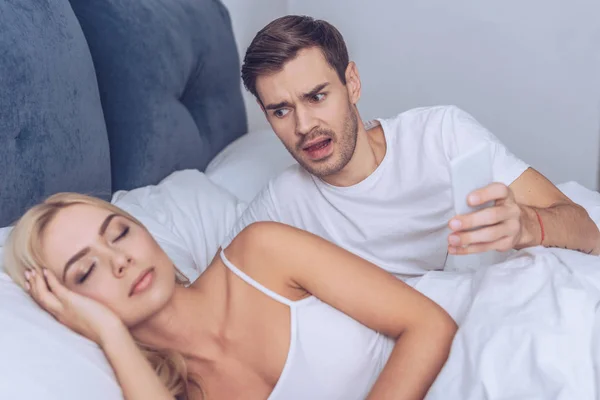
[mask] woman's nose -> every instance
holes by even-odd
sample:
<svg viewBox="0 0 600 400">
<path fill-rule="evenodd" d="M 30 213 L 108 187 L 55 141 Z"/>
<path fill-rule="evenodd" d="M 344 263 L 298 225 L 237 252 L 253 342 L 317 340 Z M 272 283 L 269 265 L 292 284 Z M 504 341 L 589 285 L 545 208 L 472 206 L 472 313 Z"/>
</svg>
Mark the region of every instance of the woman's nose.
<svg viewBox="0 0 600 400">
<path fill-rule="evenodd" d="M 132 257 L 125 253 L 120 252 L 114 255 L 113 262 L 113 270 L 116 277 L 122 277 L 125 273 L 127 268 L 131 265 L 132 261 Z"/>
</svg>

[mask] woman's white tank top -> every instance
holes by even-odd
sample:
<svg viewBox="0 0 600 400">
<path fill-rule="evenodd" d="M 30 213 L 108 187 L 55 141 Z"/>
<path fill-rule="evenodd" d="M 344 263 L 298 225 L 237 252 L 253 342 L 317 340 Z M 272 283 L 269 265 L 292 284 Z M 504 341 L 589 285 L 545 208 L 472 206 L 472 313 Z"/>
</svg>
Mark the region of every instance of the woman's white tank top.
<svg viewBox="0 0 600 400">
<path fill-rule="evenodd" d="M 231 263 L 222 250 L 220 256 L 225 265 L 240 278 L 269 297 L 288 306 L 290 310 L 291 334 L 289 350 L 286 362 L 278 381 L 268 400 L 361 400 L 365 399 L 387 361 L 391 353 L 395 343 L 392 339 L 367 327 L 338 310 L 314 297 L 310 297 L 297 301 L 290 300 L 274 292 L 255 281 Z"/>
</svg>

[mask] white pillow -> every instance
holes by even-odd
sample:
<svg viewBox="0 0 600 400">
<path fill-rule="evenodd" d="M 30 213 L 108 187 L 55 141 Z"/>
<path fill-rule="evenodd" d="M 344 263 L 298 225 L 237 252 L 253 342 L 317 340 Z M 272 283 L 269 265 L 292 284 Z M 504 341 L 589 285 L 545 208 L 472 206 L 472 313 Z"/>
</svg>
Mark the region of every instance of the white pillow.
<svg viewBox="0 0 600 400">
<path fill-rule="evenodd" d="M 127 211 L 142 222 L 149 230 L 180 271 L 192 281 L 205 269 L 215 255 L 222 241 L 246 206 L 234 196 L 208 179 L 206 175 L 196 170 L 186 170 L 173 173 L 158 185 L 139 188 L 128 192 L 120 191 L 113 195 L 112 203 Z"/>
<path fill-rule="evenodd" d="M 29 296 L 4 273 L 0 272 L 0 399 L 89 400 L 122 400 L 122 394 L 109 364 L 100 349 L 92 342 L 74 333 L 56 321 L 33 302 Z M 202 272 L 217 251 L 220 242 L 241 211 L 244 205 L 231 195 L 211 182 L 204 174 L 193 170 L 175 172 L 158 185 L 115 193 L 112 202 L 128 211 L 148 227 L 151 233 L 184 274 L 192 281 Z M 2 264 L 2 247 L 10 228 L 0 229 L 0 271 Z"/>
<path fill-rule="evenodd" d="M 4 273 L 0 272 L 0 399 L 12 399 L 77 400 L 81 399 L 98 400 L 123 399 L 122 395 L 112 370 L 103 353 L 94 343 L 74 333 L 62 325 L 35 304 L 31 298 Z M 9 229 L 3 229 L 0 235 L 0 266 L 2 263 L 4 235 Z"/>
<path fill-rule="evenodd" d="M 246 134 L 230 144 L 215 157 L 206 168 L 206 175 L 213 181 L 233 194 L 245 203 L 249 203 L 267 182 L 279 174 L 289 166 L 297 163 L 271 129 L 266 130 L 254 131 Z"/>
</svg>

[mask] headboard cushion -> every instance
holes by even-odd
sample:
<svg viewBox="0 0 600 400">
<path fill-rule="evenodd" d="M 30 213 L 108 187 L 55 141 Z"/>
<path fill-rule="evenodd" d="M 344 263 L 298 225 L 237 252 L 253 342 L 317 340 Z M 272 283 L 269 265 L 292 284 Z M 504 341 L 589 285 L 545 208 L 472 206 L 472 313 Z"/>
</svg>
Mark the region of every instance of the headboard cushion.
<svg viewBox="0 0 600 400">
<path fill-rule="evenodd" d="M 75 191 L 110 198 L 111 188 L 109 150 L 105 126 L 91 57 L 77 20 L 67 0 L 5 0 L 0 3 L 0 227 L 9 225 L 20 216 L 25 209 L 53 193 L 60 191 Z"/>
<path fill-rule="evenodd" d="M 95 64 L 110 144 L 113 190 L 130 189 L 156 183 L 175 170 L 193 168 L 203 171 L 214 155 L 247 130 L 246 117 L 240 83 L 239 60 L 228 11 L 219 0 L 154 0 L 134 1 L 112 0 L 71 0 L 71 4 L 82 26 Z"/>
</svg>

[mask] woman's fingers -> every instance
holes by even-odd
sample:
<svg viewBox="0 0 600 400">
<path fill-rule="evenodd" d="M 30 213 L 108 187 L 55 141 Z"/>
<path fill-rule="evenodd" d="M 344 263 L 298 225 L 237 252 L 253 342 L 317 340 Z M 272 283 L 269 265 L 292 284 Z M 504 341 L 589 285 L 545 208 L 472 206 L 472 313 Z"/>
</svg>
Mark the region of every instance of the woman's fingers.
<svg viewBox="0 0 600 400">
<path fill-rule="evenodd" d="M 68 289 L 64 286 L 62 284 L 57 278 L 54 273 L 46 268 L 44 268 L 43 273 L 46 279 L 46 281 L 50 290 L 59 300 L 64 301 L 67 299 L 68 293 Z"/>
<path fill-rule="evenodd" d="M 43 276 L 42 276 L 34 270 L 26 271 L 26 279 L 29 285 L 29 292 L 35 301 L 46 310 L 56 317 L 58 317 L 63 308 L 60 301 L 49 289 Z"/>
</svg>

